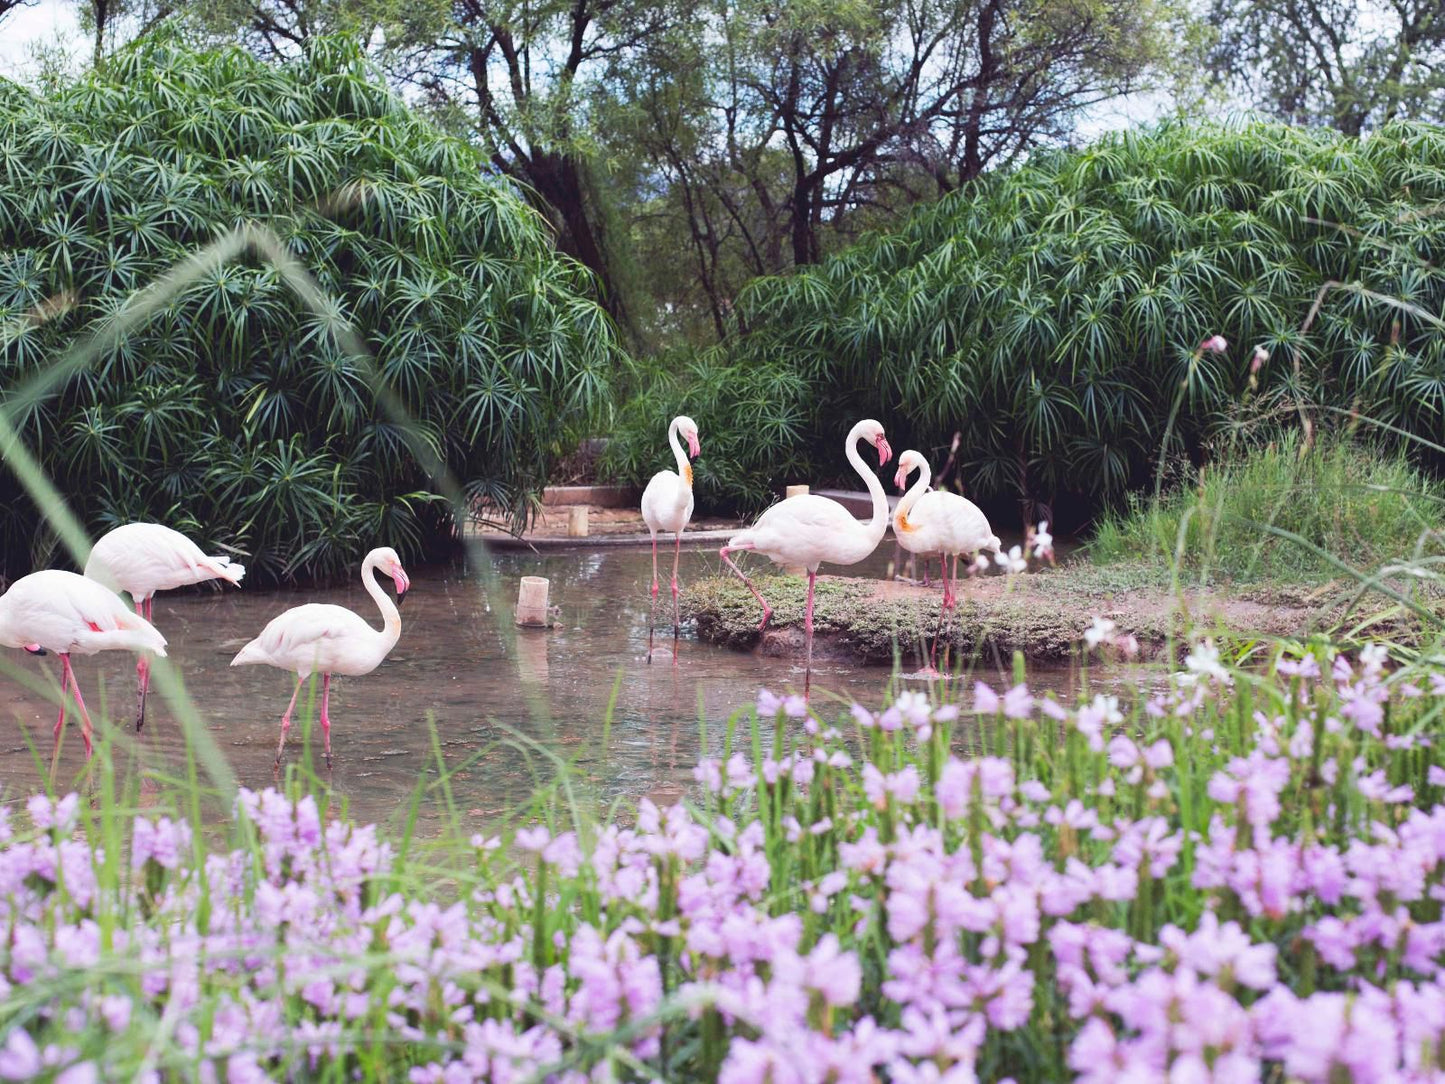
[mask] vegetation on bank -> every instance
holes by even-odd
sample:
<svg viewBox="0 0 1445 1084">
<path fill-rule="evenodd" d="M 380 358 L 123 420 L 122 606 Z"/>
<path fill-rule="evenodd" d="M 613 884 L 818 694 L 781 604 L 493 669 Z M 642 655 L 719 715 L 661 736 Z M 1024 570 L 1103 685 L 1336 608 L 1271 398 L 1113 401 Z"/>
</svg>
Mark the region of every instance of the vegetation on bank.
<svg viewBox="0 0 1445 1084">
<path fill-rule="evenodd" d="M 636 372 L 611 452 L 612 471 L 636 479 L 652 468 L 664 404 L 704 420 L 709 438 L 727 440 L 727 470 L 698 469 L 701 504 L 758 506 L 790 480 L 839 476 L 839 418 L 879 416 L 896 447 L 919 447 L 941 464 L 959 433 L 960 480 L 971 497 L 1080 498 L 1098 508 L 1152 483 L 1160 456 L 1195 458 L 1219 434 L 1244 428 L 1264 437 L 1270 424 L 1306 416 L 1321 429 L 1348 412 L 1433 439 L 1445 404 L 1445 340 L 1437 314 L 1445 310 L 1445 215 L 1445 128 L 1394 123 L 1361 140 L 1274 124 L 1179 124 L 1107 137 L 1083 151 L 1037 155 L 1021 168 L 994 174 L 915 213 L 905 228 L 876 235 L 793 276 L 756 279 L 737 300 L 738 331 L 715 351 L 655 358 Z M 1216 333 L 1230 343 L 1222 354 L 1197 348 Z M 1313 317 L 1310 311 L 1325 284 L 1335 282 Z M 1255 367 L 1256 345 L 1270 354 Z"/>
<path fill-rule="evenodd" d="M 477 151 L 419 118 L 381 83 L 353 44 L 321 39 L 294 61 L 267 65 L 235 47 L 196 53 L 163 33 L 109 58 L 104 66 L 45 98 L 0 81 L 0 403 L 51 479 L 96 532 L 125 520 L 154 519 L 184 530 L 205 547 L 233 546 L 258 580 L 332 575 L 372 545 L 386 543 L 411 556 L 449 537 L 454 516 L 435 468 L 440 464 L 474 497 L 521 516 L 553 465 L 606 409 L 618 347 L 584 270 L 555 252 L 546 223 L 507 186 L 485 175 Z M 53 540 L 14 475 L 0 471 L 0 570 L 11 576 L 50 562 Z M 242 223 L 261 224 L 325 294 L 313 306 L 297 295 L 297 282 L 254 246 L 212 259 L 208 246 Z M 62 359 L 79 360 L 58 385 L 30 395 Z M 382 388 L 413 421 L 407 426 L 383 406 Z M 133 327 L 125 324 L 140 303 L 157 306 Z"/>
<path fill-rule="evenodd" d="M 1342 563 L 1365 570 L 1445 557 L 1445 488 L 1412 464 L 1399 449 L 1382 449 L 1376 441 L 1329 440 L 1305 451 L 1297 432 L 1286 431 L 1268 445 L 1211 458 L 1204 467 L 1192 469 L 1158 500 L 1134 498 L 1125 512 L 1104 516 L 1089 540 L 1088 552 L 1098 564 L 1145 560 L 1167 568 L 1181 565 L 1192 577 L 1294 583 L 1339 578 Z"/>
<path fill-rule="evenodd" d="M 745 1084 L 834 1081 L 1207 1079 L 1433 1079 L 1445 1044 L 1441 885 L 1445 878 L 1445 749 L 1429 739 L 1445 711 L 1445 673 L 1438 662 L 1397 668 L 1375 647 L 1350 658 L 1318 645 L 1230 660 L 1198 641 L 1166 689 L 1125 703 L 1100 694 L 1066 706 L 1030 693 L 1019 667 L 1012 689 L 979 683 L 956 701 L 906 692 L 878 712 L 863 706 L 810 713 L 801 700 L 760 695 L 757 718 L 737 718 L 697 769 L 690 801 L 665 810 L 645 802 L 598 824 L 547 802 L 499 838 L 456 834 L 435 843 L 349 823 L 309 793 L 241 792 L 232 817 L 203 831 L 183 786 L 141 812 L 116 795 L 106 771 L 92 797 L 37 798 L 0 814 L 0 1073 L 11 1079 L 167 1078 L 470 1081 L 698 1080 Z M 444 771 L 432 796 L 450 809 Z"/>
</svg>

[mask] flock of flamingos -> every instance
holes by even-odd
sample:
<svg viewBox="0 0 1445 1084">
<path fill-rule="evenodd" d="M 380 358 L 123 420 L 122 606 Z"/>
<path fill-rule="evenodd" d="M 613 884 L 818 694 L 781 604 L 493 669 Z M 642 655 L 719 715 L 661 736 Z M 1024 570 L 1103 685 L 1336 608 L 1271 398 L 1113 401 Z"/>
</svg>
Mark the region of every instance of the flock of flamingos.
<svg viewBox="0 0 1445 1084">
<path fill-rule="evenodd" d="M 96 541 L 82 575 L 60 570 L 44 570 L 19 578 L 0 599 L 0 644 L 41 656 L 54 651 L 63 665 L 60 710 L 54 730 L 57 752 L 66 717 L 66 693 L 73 693 L 88 757 L 92 749 L 92 724 L 70 661 L 71 654 L 91 655 L 106 649 L 138 653 L 137 731 L 143 724 L 150 675 L 148 653 L 165 656 L 166 640 L 151 622 L 155 593 L 218 579 L 239 585 L 246 569 L 225 556 L 208 556 L 182 534 L 160 524 L 132 523 L 115 528 Z M 900 544 L 912 553 L 954 559 L 953 577 L 944 566 L 941 619 L 956 602 L 957 556 L 1001 547 L 981 510 L 959 495 L 930 489 L 931 469 L 921 453 L 906 450 L 899 458 L 895 482 L 901 491 L 915 469 L 921 474 L 890 514 L 882 484 L 861 458 L 856 445 L 866 440 L 876 448 L 881 467 L 893 456 L 881 424 L 871 419 L 858 422 L 847 435 L 844 454 L 863 480 L 872 500 L 872 518 L 860 522 L 838 502 L 811 494 L 790 497 L 768 508 L 751 527 L 731 537 L 719 554 L 763 606 L 762 631 L 773 610 L 728 554 L 750 550 L 780 565 L 807 569 L 805 697 L 810 688 L 815 582 L 820 564 L 853 565 L 874 552 L 891 521 Z M 294 692 L 282 717 L 276 758 L 279 765 L 300 687 L 313 673 L 322 675 L 321 723 L 327 762 L 331 761 L 329 691 L 332 675 L 359 676 L 375 670 L 398 641 L 401 628 L 398 606 L 411 583 L 395 550 L 385 547 L 372 550 L 362 562 L 362 583 L 381 611 L 384 627 L 378 631 L 347 607 L 311 603 L 284 610 L 236 654 L 230 665 L 266 664 L 298 675 Z M 657 532 L 676 534 L 673 576 L 674 642 L 681 633 L 677 575 L 682 535 L 693 512 L 693 471 L 688 459 L 700 455 L 698 427 L 692 419 L 679 415 L 669 425 L 668 438 L 678 469 L 657 472 L 644 490 L 640 509 L 653 539 L 652 601 L 658 596 Z M 378 569 L 392 578 L 397 596 L 394 604 L 374 578 Z M 119 591 L 130 595 L 135 612 L 122 601 Z"/>
</svg>

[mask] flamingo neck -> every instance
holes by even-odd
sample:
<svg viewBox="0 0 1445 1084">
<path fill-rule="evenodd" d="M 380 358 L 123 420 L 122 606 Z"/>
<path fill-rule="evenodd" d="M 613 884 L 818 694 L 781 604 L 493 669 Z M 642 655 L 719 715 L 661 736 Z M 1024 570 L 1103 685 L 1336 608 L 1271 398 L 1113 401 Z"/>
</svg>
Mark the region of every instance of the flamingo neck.
<svg viewBox="0 0 1445 1084">
<path fill-rule="evenodd" d="M 398 609 L 380 585 L 375 576 L 379 561 L 372 555 L 368 555 L 362 566 L 362 578 L 364 588 L 378 606 L 384 621 L 384 628 L 379 634 L 387 651 L 398 641 L 401 628 L 401 623 Z"/>
<path fill-rule="evenodd" d="M 693 480 L 693 471 L 679 440 L 679 419 L 675 418 L 669 427 L 668 434 L 668 440 L 675 457 L 677 468 L 677 473 L 685 488 L 690 492 Z"/>
<path fill-rule="evenodd" d="M 861 430 L 862 423 L 858 424 L 850 432 L 846 440 L 845 455 L 849 462 L 863 479 L 872 499 L 872 514 L 865 529 L 867 535 L 873 539 L 875 544 L 882 539 L 889 523 L 889 512 L 886 495 L 882 485 L 875 472 L 868 468 L 857 449 L 857 445 L 863 438 Z"/>
<path fill-rule="evenodd" d="M 918 480 L 911 486 L 898 502 L 895 511 L 895 524 L 898 529 L 905 531 L 915 530 L 917 525 L 908 520 L 908 515 L 918 500 L 926 491 L 931 482 L 931 468 L 925 460 L 920 464 Z"/>
</svg>

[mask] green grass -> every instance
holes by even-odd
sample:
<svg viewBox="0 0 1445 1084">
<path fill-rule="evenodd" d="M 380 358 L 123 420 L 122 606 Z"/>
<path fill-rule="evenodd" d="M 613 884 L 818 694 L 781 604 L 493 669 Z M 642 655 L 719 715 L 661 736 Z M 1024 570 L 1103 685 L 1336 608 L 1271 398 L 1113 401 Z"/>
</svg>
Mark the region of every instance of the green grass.
<svg viewBox="0 0 1445 1084">
<path fill-rule="evenodd" d="M 1399 453 L 1381 451 L 1367 444 L 1335 437 L 1303 453 L 1298 437 L 1289 433 L 1277 441 L 1190 471 L 1183 483 L 1157 501 L 1136 497 L 1128 511 L 1103 518 L 1087 548 L 1095 564 L 1105 566 L 1144 561 L 1167 570 L 1178 561 L 1184 571 L 1213 580 L 1296 583 L 1326 581 L 1343 573 L 1340 563 L 1372 572 L 1391 562 L 1411 562 L 1445 553 L 1445 488 L 1427 477 Z"/>
</svg>

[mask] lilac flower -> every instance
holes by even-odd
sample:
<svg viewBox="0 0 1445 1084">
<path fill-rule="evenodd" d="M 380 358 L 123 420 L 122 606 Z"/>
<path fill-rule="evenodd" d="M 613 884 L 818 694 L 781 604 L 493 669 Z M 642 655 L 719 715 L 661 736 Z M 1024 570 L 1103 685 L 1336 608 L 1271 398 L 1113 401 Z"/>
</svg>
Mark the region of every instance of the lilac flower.
<svg viewBox="0 0 1445 1084">
<path fill-rule="evenodd" d="M 1000 699 L 990 686 L 981 681 L 976 681 L 974 689 L 974 711 L 980 714 L 992 714 L 998 712 L 1000 705 Z"/>
<path fill-rule="evenodd" d="M 1034 699 L 1025 684 L 1018 684 L 1013 687 L 1005 694 L 1002 704 L 1003 713 L 1007 718 L 1020 719 L 1027 718 L 1031 715 L 1034 703 Z"/>
<path fill-rule="evenodd" d="M 551 834 L 545 826 L 533 826 L 535 827 L 521 829 L 516 834 L 514 843 L 521 850 L 540 853 L 546 848 L 551 839 Z"/>
</svg>

